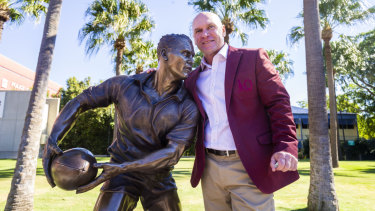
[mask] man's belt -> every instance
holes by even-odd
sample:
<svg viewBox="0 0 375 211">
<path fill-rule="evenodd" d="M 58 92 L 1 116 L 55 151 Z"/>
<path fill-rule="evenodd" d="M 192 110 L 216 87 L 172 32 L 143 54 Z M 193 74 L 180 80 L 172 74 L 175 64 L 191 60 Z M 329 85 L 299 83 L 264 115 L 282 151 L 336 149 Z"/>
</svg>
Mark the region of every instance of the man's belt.
<svg viewBox="0 0 375 211">
<path fill-rule="evenodd" d="M 220 156 L 228 156 L 236 153 L 236 150 L 218 150 L 207 148 L 206 147 L 206 151 L 209 153 L 210 153 Z"/>
</svg>

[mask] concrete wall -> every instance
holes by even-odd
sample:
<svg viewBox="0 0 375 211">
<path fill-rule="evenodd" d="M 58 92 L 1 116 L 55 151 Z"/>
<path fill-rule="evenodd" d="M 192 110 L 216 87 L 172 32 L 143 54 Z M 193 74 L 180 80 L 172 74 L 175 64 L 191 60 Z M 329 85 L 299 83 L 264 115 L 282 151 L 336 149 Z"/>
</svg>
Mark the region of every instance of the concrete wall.
<svg viewBox="0 0 375 211">
<path fill-rule="evenodd" d="M 3 113 L 2 117 L 0 114 L 0 158 L 16 158 L 20 142 L 25 119 L 31 93 L 31 91 L 0 91 L 0 102 L 1 100 L 1 96 L 5 96 L 5 100 L 1 102 L 0 113 L 1 115 L 1 109 Z M 45 109 L 49 109 L 43 112 L 45 117 L 43 123 L 45 124 L 41 127 L 43 128 L 41 139 L 41 144 L 43 144 L 51 130 L 53 123 L 55 119 L 58 114 L 59 104 L 59 99 L 55 98 L 50 98 L 52 99 L 47 99 Z"/>
</svg>

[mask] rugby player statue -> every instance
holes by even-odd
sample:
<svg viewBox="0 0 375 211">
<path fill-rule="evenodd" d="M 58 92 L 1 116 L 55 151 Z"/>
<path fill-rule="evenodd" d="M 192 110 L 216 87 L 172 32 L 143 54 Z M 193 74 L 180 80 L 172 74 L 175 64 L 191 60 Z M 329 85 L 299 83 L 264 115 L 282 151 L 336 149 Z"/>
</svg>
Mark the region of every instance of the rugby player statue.
<svg viewBox="0 0 375 211">
<path fill-rule="evenodd" d="M 108 149 L 111 158 L 109 163 L 94 163 L 95 168 L 102 168 L 103 172 L 92 182 L 77 189 L 77 193 L 86 192 L 104 182 L 95 206 L 94 210 L 134 210 L 140 197 L 144 210 L 181 210 L 180 203 L 175 182 L 171 173 L 172 168 L 179 160 L 183 153 L 192 143 L 196 133 L 196 129 L 199 113 L 195 104 L 184 87 L 183 81 L 192 70 L 194 51 L 191 39 L 185 35 L 168 34 L 162 37 L 158 44 L 157 51 L 159 67 L 158 71 L 129 76 L 117 76 L 109 79 L 99 85 L 88 88 L 66 105 L 61 112 L 55 122 L 43 154 L 43 167 L 50 186 L 55 187 L 50 171 L 51 162 L 58 155 L 63 153 L 57 145 L 73 125 L 79 115 L 87 110 L 99 107 L 105 107 L 113 103 L 118 116 L 117 121 L 118 130 L 117 137 Z"/>
</svg>

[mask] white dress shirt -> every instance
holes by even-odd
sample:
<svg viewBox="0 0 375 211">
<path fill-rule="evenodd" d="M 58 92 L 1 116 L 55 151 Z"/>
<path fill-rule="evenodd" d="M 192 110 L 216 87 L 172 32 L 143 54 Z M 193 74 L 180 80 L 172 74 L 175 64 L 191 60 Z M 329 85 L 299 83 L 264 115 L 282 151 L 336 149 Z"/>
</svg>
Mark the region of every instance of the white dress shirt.
<svg viewBox="0 0 375 211">
<path fill-rule="evenodd" d="M 228 48 L 226 43 L 219 52 L 214 56 L 212 65 L 207 64 L 203 56 L 201 64 L 202 70 L 197 81 L 197 86 L 198 94 L 208 118 L 205 124 L 205 137 L 204 141 L 205 147 L 218 150 L 236 150 L 236 148 L 231 130 L 229 126 L 227 115 L 225 99 L 225 86 L 224 88 L 226 63 Z"/>
</svg>

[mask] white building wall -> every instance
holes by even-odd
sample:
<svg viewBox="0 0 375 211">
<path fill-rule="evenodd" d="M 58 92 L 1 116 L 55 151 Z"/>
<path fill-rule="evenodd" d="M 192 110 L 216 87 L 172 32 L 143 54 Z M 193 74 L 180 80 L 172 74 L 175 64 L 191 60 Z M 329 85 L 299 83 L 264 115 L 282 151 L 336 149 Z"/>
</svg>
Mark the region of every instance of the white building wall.
<svg viewBox="0 0 375 211">
<path fill-rule="evenodd" d="M 2 111 L 2 116 L 0 115 L 0 158 L 16 158 L 20 142 L 25 119 L 30 97 L 31 95 L 31 91 L 0 91 L 0 114 Z M 41 127 L 46 128 L 43 133 L 42 139 L 45 139 L 48 135 L 50 131 L 51 126 L 58 113 L 59 105 L 59 99 L 54 98 L 52 99 L 47 99 L 47 103 L 45 107 L 49 110 L 42 113 L 47 114 L 45 124 L 47 124 Z M 5 95 L 4 99 L 1 98 Z M 42 142 L 45 140 L 41 140 Z"/>
</svg>

